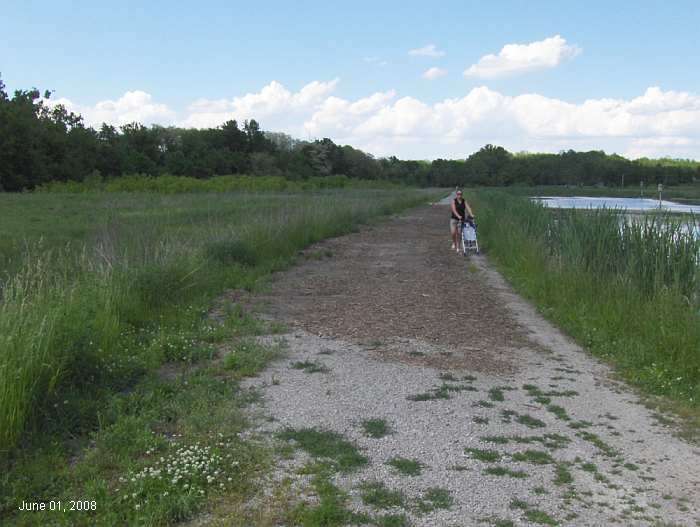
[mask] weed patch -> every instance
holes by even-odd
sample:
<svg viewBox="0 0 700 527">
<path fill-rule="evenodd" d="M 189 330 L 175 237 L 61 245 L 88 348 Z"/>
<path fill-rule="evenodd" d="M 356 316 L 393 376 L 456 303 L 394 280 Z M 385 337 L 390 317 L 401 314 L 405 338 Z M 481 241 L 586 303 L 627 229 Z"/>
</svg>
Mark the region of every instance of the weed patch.
<svg viewBox="0 0 700 527">
<path fill-rule="evenodd" d="M 291 364 L 291 368 L 295 369 L 302 370 L 306 373 L 312 374 L 313 373 L 327 373 L 331 370 L 324 365 L 318 362 L 305 360 L 306 361 L 297 361 Z"/>
<path fill-rule="evenodd" d="M 375 418 L 362 421 L 362 426 L 366 435 L 375 439 L 384 437 L 393 433 L 392 429 L 384 419 Z"/>
<path fill-rule="evenodd" d="M 402 492 L 388 489 L 382 482 L 363 483 L 360 488 L 362 501 L 366 505 L 381 509 L 385 509 L 395 507 L 405 507 L 405 497 Z"/>
<path fill-rule="evenodd" d="M 367 458 L 361 455 L 356 447 L 337 433 L 328 431 L 321 431 L 311 428 L 305 428 L 300 430 L 288 429 L 279 434 L 280 439 L 287 441 L 293 441 L 302 449 L 314 457 L 331 460 L 337 470 L 344 472 L 356 470 L 368 463 Z"/>
<path fill-rule="evenodd" d="M 512 470 L 506 467 L 500 466 L 492 466 L 494 467 L 489 467 L 484 470 L 484 474 L 496 476 L 504 476 L 521 479 L 529 477 L 527 473 L 523 471 Z"/>
<path fill-rule="evenodd" d="M 500 453 L 494 450 L 486 449 L 469 448 L 465 448 L 465 453 L 470 455 L 474 459 L 484 462 L 495 462 L 500 461 L 501 457 Z"/>
<path fill-rule="evenodd" d="M 393 467 L 400 473 L 404 475 L 411 476 L 416 476 L 420 475 L 424 466 L 421 462 L 417 461 L 417 460 L 399 457 L 395 457 L 388 461 L 387 464 Z"/>
</svg>

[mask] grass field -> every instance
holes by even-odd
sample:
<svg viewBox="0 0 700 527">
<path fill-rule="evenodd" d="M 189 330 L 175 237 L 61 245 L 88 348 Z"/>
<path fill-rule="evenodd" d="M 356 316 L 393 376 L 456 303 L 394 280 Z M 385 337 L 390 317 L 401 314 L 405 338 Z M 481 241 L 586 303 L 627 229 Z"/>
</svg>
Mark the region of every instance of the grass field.
<svg viewBox="0 0 700 527">
<path fill-rule="evenodd" d="M 566 331 L 591 352 L 612 362 L 625 378 L 648 393 L 666 396 L 675 402 L 677 411 L 687 412 L 697 420 L 700 397 L 700 270 L 698 266 L 700 242 L 681 228 L 682 218 L 640 216 L 627 223 L 621 222 L 614 210 L 589 211 L 549 210 L 511 192 L 483 190 L 474 193 L 474 204 L 479 220 L 482 244 L 489 256 L 519 292 L 533 301 L 546 316 Z"/>
<path fill-rule="evenodd" d="M 436 191 L 355 189 L 303 193 L 215 194 L 97 193 L 65 194 L 42 193 L 0 196 L 0 268 L 2 300 L 0 312 L 0 523 L 23 525 L 106 525 L 123 524 L 161 525 L 191 516 L 204 503 L 223 495 L 231 505 L 243 501 L 253 485 L 253 474 L 261 470 L 267 459 L 264 449 L 237 436 L 246 427 L 240 409 L 253 395 L 241 391 L 237 381 L 262 369 L 267 361 L 283 352 L 284 342 L 263 348 L 249 336 L 276 330 L 241 313 L 233 303 L 220 306 L 218 321 L 208 315 L 214 299 L 227 289 L 264 287 L 267 275 L 294 262 L 299 250 L 318 240 L 354 230 L 358 225 L 434 198 Z M 21 501 L 84 501 L 81 512 L 17 514 Z M 224 361 L 216 360 L 224 343 L 232 349 Z"/>
</svg>

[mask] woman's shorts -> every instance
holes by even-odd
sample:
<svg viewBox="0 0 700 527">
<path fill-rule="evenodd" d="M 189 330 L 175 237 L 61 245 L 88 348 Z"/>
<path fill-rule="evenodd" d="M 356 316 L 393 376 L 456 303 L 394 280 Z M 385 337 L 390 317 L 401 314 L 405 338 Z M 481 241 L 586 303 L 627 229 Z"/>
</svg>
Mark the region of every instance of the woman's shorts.
<svg viewBox="0 0 700 527">
<path fill-rule="evenodd" d="M 453 218 L 450 218 L 450 226 L 451 230 L 454 229 L 458 228 L 460 222 L 461 221 Z"/>
</svg>

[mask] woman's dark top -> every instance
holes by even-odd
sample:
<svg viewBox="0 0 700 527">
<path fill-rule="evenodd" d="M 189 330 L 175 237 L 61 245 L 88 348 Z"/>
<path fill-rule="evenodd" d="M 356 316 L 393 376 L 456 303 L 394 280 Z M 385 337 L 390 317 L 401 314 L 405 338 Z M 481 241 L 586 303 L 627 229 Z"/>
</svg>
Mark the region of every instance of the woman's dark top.
<svg viewBox="0 0 700 527">
<path fill-rule="evenodd" d="M 460 215 L 463 220 L 467 214 L 465 214 L 466 210 L 466 202 L 463 198 L 460 204 L 460 201 L 456 198 L 455 197 L 454 204 L 455 202 L 455 207 L 457 211 Z M 455 216 L 454 212 L 451 212 L 451 218 L 456 220 L 460 219 L 459 218 Z"/>
</svg>

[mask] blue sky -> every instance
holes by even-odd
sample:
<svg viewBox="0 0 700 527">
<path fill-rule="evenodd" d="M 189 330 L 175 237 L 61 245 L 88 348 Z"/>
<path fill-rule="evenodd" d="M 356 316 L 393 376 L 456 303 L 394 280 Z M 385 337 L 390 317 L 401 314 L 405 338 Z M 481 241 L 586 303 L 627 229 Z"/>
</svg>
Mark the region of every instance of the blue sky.
<svg viewBox="0 0 700 527">
<path fill-rule="evenodd" d="M 326 135 L 384 156 L 393 153 L 406 157 L 463 157 L 488 140 L 516 149 L 557 151 L 566 147 L 603 149 L 631 155 L 700 157 L 700 47 L 697 36 L 700 19 L 700 2 L 400 2 L 202 2 L 122 2 L 112 5 L 89 2 L 17 2 L 4 6 L 0 18 L 0 73 L 9 90 L 32 87 L 55 90 L 54 98 L 82 113 L 91 124 L 104 119 L 120 124 L 135 116 L 146 122 L 215 126 L 219 117 L 257 118 L 265 128 L 284 131 L 300 137 Z M 494 75 L 464 75 L 465 70 L 510 44 L 517 45 L 515 65 L 496 59 Z M 313 81 L 329 83 L 301 102 L 293 97 Z M 430 68 L 438 68 L 432 81 L 421 76 Z M 446 100 L 459 101 L 446 110 L 439 105 Z M 262 92 L 273 81 L 279 82 L 269 95 Z M 386 94 L 379 102 L 366 102 L 375 94 Z M 431 44 L 427 54 L 408 54 Z M 590 109 L 583 105 L 586 100 L 600 101 Z M 619 101 L 611 107 L 602 101 Z M 522 64 L 517 57 L 530 57 Z"/>
</svg>

